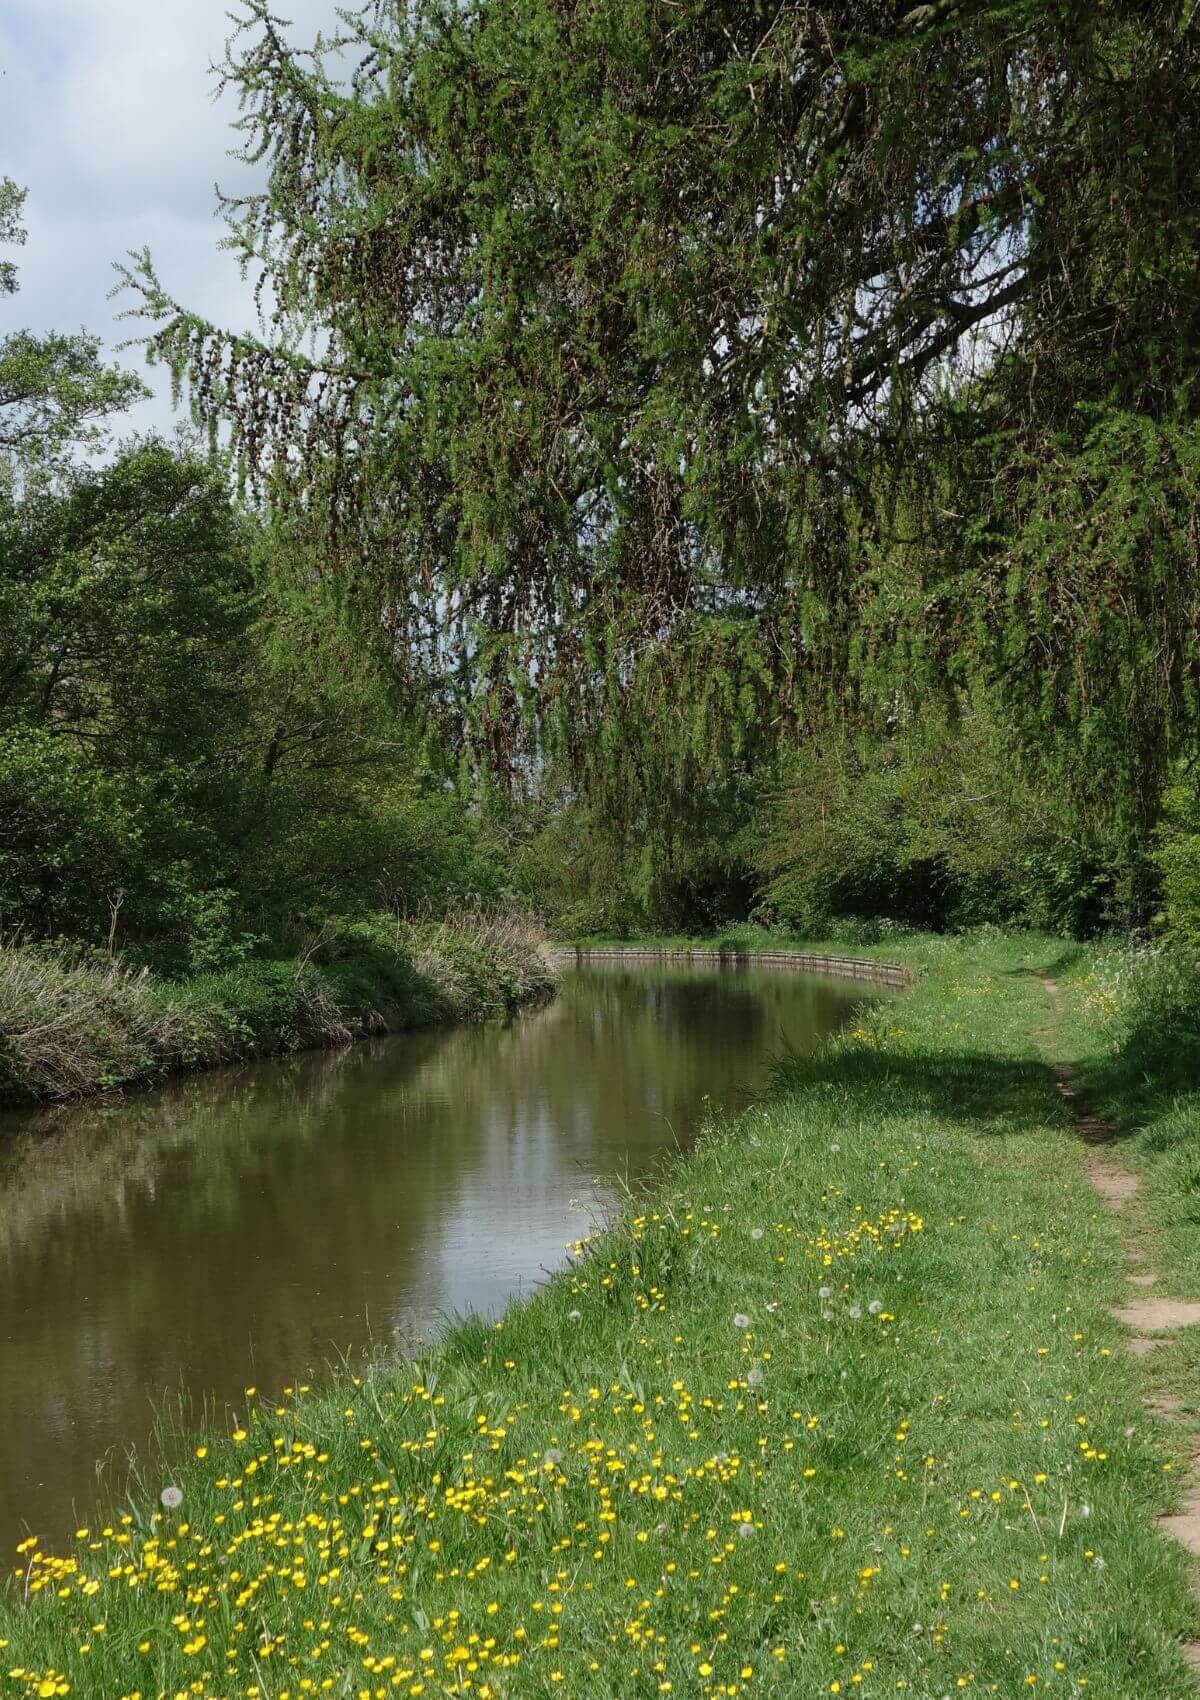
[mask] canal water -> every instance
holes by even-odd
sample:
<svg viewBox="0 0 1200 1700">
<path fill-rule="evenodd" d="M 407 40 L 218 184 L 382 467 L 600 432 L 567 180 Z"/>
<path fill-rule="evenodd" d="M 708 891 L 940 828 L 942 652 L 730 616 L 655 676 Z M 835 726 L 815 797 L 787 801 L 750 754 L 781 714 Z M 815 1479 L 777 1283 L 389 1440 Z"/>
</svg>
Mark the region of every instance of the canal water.
<svg viewBox="0 0 1200 1700">
<path fill-rule="evenodd" d="M 556 1001 L 509 1024 L 424 1032 L 186 1079 L 147 1094 L 0 1122 L 0 1564 L 27 1532 L 59 1542 L 125 1481 L 129 1445 L 144 1446 L 157 1407 L 174 1400 L 193 1414 L 243 1405 L 248 1385 L 267 1393 L 319 1376 L 329 1363 L 409 1347 L 452 1313 L 490 1311 L 536 1286 L 603 1211 L 615 1177 L 640 1178 L 668 1149 L 688 1147 L 712 1104 L 735 1110 L 766 1078 L 775 1057 L 814 1049 L 863 999 L 863 988 L 775 971 L 603 963 L 567 970 Z"/>
</svg>

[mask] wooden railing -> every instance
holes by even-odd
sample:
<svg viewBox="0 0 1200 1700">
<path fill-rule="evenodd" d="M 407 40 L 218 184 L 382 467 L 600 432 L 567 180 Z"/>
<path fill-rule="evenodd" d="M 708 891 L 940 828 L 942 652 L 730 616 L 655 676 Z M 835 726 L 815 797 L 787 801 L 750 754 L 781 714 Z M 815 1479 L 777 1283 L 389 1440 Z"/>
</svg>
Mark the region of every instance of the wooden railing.
<svg viewBox="0 0 1200 1700">
<path fill-rule="evenodd" d="M 908 986 L 915 977 L 914 971 L 900 964 L 861 958 L 825 955 L 794 950 L 748 950 L 725 946 L 715 948 L 701 947 L 579 946 L 552 949 L 547 953 L 560 962 L 574 962 L 631 960 L 685 962 L 691 965 L 744 966 L 775 968 L 900 987 Z"/>
</svg>

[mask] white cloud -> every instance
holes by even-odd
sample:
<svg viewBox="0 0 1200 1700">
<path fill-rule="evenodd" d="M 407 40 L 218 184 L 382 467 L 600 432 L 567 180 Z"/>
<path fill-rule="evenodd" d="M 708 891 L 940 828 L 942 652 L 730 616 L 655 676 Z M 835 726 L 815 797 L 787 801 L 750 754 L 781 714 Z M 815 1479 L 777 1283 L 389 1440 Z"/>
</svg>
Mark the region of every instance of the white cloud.
<svg viewBox="0 0 1200 1700">
<path fill-rule="evenodd" d="M 210 64 L 220 59 L 230 28 L 228 0 L 6 0 L 0 13 L 0 171 L 27 187 L 28 246 L 17 254 L 22 291 L 0 305 L 0 331 L 25 325 L 39 330 L 89 328 L 102 336 L 111 351 L 132 332 L 116 318 L 124 303 L 107 299 L 114 280 L 113 263 L 148 244 L 165 285 L 177 296 L 215 320 L 244 327 L 253 324 L 253 299 L 232 255 L 218 250 L 223 228 L 216 214 L 215 182 L 228 192 L 251 182 L 245 167 L 229 157 L 237 106 L 230 98 L 214 103 Z M 283 0 L 293 39 L 303 43 L 336 21 L 336 0 Z M 171 425 L 168 381 L 159 371 L 147 375 L 157 394 L 130 422 L 141 429 Z"/>
</svg>

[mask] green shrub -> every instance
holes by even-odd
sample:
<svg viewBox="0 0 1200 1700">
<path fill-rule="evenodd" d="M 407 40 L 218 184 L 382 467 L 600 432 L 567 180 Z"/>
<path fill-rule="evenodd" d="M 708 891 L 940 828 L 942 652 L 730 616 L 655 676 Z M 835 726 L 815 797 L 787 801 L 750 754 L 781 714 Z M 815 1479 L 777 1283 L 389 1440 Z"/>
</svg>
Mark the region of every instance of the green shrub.
<svg viewBox="0 0 1200 1700">
<path fill-rule="evenodd" d="M 1158 1091 L 1178 1086 L 1194 1090 L 1200 1075 L 1200 950 L 1158 950 L 1129 956 L 1131 986 L 1125 1005 L 1127 1032 L 1118 1064 L 1123 1075 L 1135 1079 L 1153 1076 Z"/>
<path fill-rule="evenodd" d="M 1163 817 L 1157 839 L 1155 861 L 1161 880 L 1161 908 L 1156 918 L 1157 930 L 1168 942 L 1192 949 L 1200 947 L 1200 798 L 1193 783 L 1178 783 L 1168 789 L 1164 797 Z"/>
</svg>

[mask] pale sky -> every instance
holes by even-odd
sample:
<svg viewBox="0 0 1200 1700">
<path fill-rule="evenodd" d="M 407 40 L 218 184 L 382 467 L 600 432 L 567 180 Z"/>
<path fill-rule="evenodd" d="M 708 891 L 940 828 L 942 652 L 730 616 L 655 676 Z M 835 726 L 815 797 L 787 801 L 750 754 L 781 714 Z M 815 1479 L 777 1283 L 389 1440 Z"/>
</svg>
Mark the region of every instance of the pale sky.
<svg viewBox="0 0 1200 1700">
<path fill-rule="evenodd" d="M 189 305 L 221 323 L 253 328 L 253 303 L 232 256 L 217 249 L 224 228 L 215 215 L 214 182 L 227 191 L 247 185 L 246 169 L 230 158 L 232 101 L 214 105 L 209 64 L 221 56 L 233 0 L 0 0 L 0 171 L 29 189 L 24 218 L 30 236 L 24 249 L 4 251 L 19 264 L 20 293 L 0 302 L 0 335 L 17 328 L 94 331 L 112 352 L 134 329 L 116 320 L 122 303 L 106 299 L 115 279 L 111 263 L 148 244 L 165 287 Z M 130 413 L 129 429 L 170 428 L 173 422 L 166 374 L 146 371 L 138 349 L 119 356 L 156 386 L 156 398 Z M 280 0 L 275 10 L 293 21 L 292 37 L 303 44 L 336 20 L 336 0 Z"/>
</svg>

